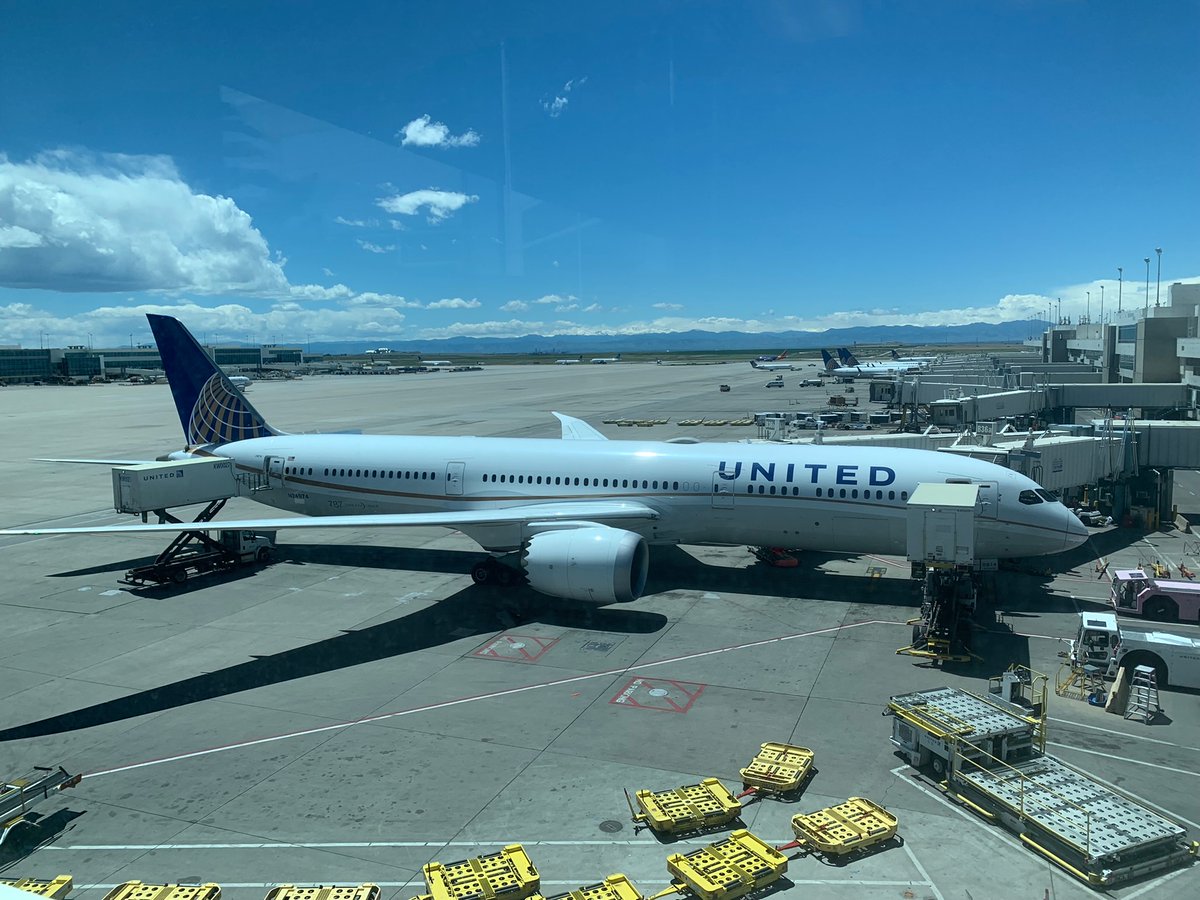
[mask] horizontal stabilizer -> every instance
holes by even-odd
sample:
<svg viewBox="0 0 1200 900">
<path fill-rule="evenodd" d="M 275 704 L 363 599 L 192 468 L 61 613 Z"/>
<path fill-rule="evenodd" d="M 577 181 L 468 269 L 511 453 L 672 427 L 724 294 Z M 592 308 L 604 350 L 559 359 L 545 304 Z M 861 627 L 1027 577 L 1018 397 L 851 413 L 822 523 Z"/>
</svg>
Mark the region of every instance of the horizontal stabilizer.
<svg viewBox="0 0 1200 900">
<path fill-rule="evenodd" d="M 551 413 L 560 420 L 562 431 L 562 440 L 607 440 L 606 436 L 584 421 L 580 419 L 556 412 Z"/>
<path fill-rule="evenodd" d="M 202 532 L 225 530 L 273 531 L 321 528 L 416 527 L 437 526 L 455 528 L 474 526 L 523 524 L 536 521 L 543 522 L 586 520 L 592 522 L 631 520 L 656 520 L 660 514 L 642 503 L 619 501 L 574 502 L 529 504 L 498 509 L 471 509 L 451 512 L 348 515 L 338 516 L 223 520 L 195 523 L 174 523 L 55 528 L 0 529 L 0 535 L 119 534 Z"/>
</svg>

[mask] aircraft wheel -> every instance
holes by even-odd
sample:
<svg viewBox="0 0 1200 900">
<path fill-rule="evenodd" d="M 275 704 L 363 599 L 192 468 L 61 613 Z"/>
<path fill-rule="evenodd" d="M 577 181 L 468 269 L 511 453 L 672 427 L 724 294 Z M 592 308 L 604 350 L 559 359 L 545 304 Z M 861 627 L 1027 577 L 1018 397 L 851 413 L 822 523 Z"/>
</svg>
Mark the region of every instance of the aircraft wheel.
<svg viewBox="0 0 1200 900">
<path fill-rule="evenodd" d="M 171 580 L 176 584 L 182 584 L 186 582 L 188 578 L 188 574 L 186 570 L 187 569 L 179 568 L 171 573 Z"/>
<path fill-rule="evenodd" d="M 471 575 L 473 582 L 477 585 L 485 586 L 495 584 L 498 580 L 497 564 L 491 558 L 477 562 L 472 568 Z"/>
</svg>

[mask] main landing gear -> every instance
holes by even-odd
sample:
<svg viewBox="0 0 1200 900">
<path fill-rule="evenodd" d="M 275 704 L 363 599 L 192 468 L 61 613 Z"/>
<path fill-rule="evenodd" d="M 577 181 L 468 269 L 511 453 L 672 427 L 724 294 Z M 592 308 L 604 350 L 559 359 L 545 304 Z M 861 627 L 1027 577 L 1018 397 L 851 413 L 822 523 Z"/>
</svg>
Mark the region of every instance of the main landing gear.
<svg viewBox="0 0 1200 900">
<path fill-rule="evenodd" d="M 481 586 L 495 586 L 507 588 L 521 584 L 523 580 L 523 574 L 494 557 L 489 557 L 479 561 L 472 567 L 471 576 L 474 583 Z"/>
</svg>

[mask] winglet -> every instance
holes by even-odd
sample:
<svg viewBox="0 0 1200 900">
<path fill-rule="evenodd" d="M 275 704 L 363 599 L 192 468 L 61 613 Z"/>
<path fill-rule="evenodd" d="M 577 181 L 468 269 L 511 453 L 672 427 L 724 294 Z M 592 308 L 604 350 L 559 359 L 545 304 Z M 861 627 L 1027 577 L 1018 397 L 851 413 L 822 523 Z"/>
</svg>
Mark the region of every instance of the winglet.
<svg viewBox="0 0 1200 900">
<path fill-rule="evenodd" d="M 560 420 L 562 431 L 562 440 L 607 440 L 606 436 L 587 423 L 580 419 L 556 412 L 551 413 Z"/>
</svg>

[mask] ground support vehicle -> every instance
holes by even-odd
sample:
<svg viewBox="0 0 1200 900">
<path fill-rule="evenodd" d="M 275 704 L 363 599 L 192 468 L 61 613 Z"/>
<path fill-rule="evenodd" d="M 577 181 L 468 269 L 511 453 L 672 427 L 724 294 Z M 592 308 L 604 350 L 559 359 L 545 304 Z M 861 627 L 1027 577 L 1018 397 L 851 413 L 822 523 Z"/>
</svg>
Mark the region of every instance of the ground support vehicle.
<svg viewBox="0 0 1200 900">
<path fill-rule="evenodd" d="M 67 897 L 73 888 L 73 878 L 69 875 L 61 875 L 52 880 L 40 879 L 0 879 L 0 883 L 30 893 L 55 900 L 62 900 Z"/>
<path fill-rule="evenodd" d="M 898 826 L 898 819 L 881 806 L 866 798 L 851 797 L 844 803 L 806 814 L 798 814 L 792 818 L 791 823 L 796 840 L 775 849 L 782 851 L 799 847 L 826 857 L 845 857 L 863 852 L 894 837 Z"/>
<path fill-rule="evenodd" d="M 537 895 L 540 885 L 540 874 L 520 844 L 512 844 L 496 853 L 445 864 L 436 861 L 424 865 L 423 872 L 429 893 L 421 896 L 439 900 L 500 900 L 524 900 Z"/>
<path fill-rule="evenodd" d="M 944 792 L 978 814 L 1016 834 L 1024 844 L 1088 884 L 1107 887 L 1191 862 L 1199 849 L 1181 825 L 1044 752 L 1046 678 L 1023 669 L 992 681 L 997 693 L 980 694 L 956 688 L 940 688 L 891 697 L 884 714 L 893 716 L 892 743 L 913 766 L 932 772 Z"/>
<path fill-rule="evenodd" d="M 1079 628 L 1066 653 L 1067 661 L 1058 678 L 1060 685 L 1093 673 L 1108 679 L 1116 679 L 1121 669 L 1128 669 L 1127 678 L 1131 677 L 1137 666 L 1149 666 L 1154 669 L 1158 686 L 1200 689 L 1200 637 L 1164 631 L 1121 625 L 1114 613 L 1081 613 Z"/>
<path fill-rule="evenodd" d="M 126 571 L 121 583 L 136 586 L 171 584 L 183 584 L 191 576 L 268 560 L 275 545 L 275 532 L 258 532 L 235 530 L 219 530 L 215 539 L 205 532 L 181 532 L 152 563 Z M 225 502 L 216 500 L 195 521 L 208 521 Z M 180 522 L 164 511 L 160 511 L 165 521 Z"/>
<path fill-rule="evenodd" d="M 35 767 L 33 771 L 21 777 L 0 782 L 0 846 L 19 827 L 30 824 L 26 818 L 27 813 L 36 805 L 49 798 L 50 794 L 73 787 L 79 783 L 81 776 L 68 774 L 61 766 L 56 769 Z"/>
<path fill-rule="evenodd" d="M 293 884 L 281 885 L 270 890 L 263 900 L 379 900 L 381 891 L 378 885 L 371 883 L 366 883 L 356 886 L 298 886 Z"/>
<path fill-rule="evenodd" d="M 813 764 L 816 755 L 808 748 L 774 742 L 767 742 L 760 745 L 760 750 L 747 767 L 740 770 L 743 786 L 742 797 L 754 794 L 761 796 L 774 796 L 794 794 L 816 773 Z"/>
<path fill-rule="evenodd" d="M 221 887 L 216 883 L 194 884 L 150 884 L 134 880 L 116 886 L 105 895 L 104 900 L 220 900 Z"/>
<path fill-rule="evenodd" d="M 907 554 L 914 577 L 922 580 L 921 612 L 919 617 L 908 622 L 912 627 L 911 643 L 895 652 L 940 662 L 965 662 L 972 659 L 973 620 L 977 604 L 975 544 L 975 520 L 979 497 L 979 484 L 922 484 L 917 486 L 907 505 Z"/>
<path fill-rule="evenodd" d="M 671 886 L 677 891 L 687 890 L 703 900 L 733 900 L 763 888 L 778 880 L 787 870 L 788 860 L 784 855 L 745 829 L 732 832 L 728 838 L 687 854 L 673 854 L 667 858 L 667 869 L 679 884 Z"/>
<path fill-rule="evenodd" d="M 1164 580 L 1149 575 L 1142 569 L 1116 570 L 1112 580 L 1110 600 L 1116 612 L 1131 615 L 1141 615 L 1150 620 L 1171 622 L 1175 621 L 1200 622 L 1200 585 L 1190 581 Z"/>
</svg>

